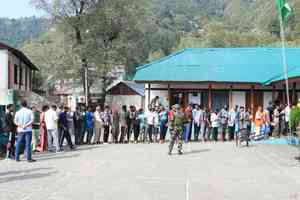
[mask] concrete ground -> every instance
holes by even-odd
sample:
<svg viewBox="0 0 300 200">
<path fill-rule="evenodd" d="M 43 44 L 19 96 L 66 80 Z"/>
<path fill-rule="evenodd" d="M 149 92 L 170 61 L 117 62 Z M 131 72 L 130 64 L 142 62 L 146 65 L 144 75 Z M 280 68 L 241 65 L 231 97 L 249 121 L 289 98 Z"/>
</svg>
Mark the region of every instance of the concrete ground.
<svg viewBox="0 0 300 200">
<path fill-rule="evenodd" d="M 200 143 L 194 143 L 184 146 L 185 154 L 180 156 L 175 153 L 171 156 L 167 156 L 167 145 L 151 144 L 102 145 L 81 147 L 75 151 L 58 154 L 43 154 L 34 156 L 39 161 L 34 163 L 7 161 L 0 161 L 0 200 L 115 200 L 119 199 L 134 200 L 219 200 L 279 200 L 300 199 L 300 162 L 294 158 L 300 153 L 295 147 L 283 145 L 258 145 L 247 148 L 237 148 L 231 143 L 206 144 Z"/>
</svg>

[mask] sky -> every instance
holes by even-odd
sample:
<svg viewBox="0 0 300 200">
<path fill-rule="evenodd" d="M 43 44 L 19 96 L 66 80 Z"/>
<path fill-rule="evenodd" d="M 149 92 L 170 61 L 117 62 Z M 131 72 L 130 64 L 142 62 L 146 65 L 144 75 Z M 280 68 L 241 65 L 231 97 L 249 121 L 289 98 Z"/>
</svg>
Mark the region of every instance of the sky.
<svg viewBox="0 0 300 200">
<path fill-rule="evenodd" d="M 36 10 L 33 6 L 29 4 L 30 0 L 0 0 L 1 1 L 0 12 L 0 17 L 18 18 L 22 17 L 37 16 L 41 16 L 41 12 Z"/>
</svg>

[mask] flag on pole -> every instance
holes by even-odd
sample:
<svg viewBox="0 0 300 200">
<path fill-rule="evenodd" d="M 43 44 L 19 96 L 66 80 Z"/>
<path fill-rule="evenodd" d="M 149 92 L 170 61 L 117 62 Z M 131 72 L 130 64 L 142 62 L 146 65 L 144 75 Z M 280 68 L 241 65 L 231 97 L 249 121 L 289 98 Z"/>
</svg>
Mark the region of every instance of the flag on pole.
<svg viewBox="0 0 300 200">
<path fill-rule="evenodd" d="M 288 3 L 287 4 L 286 0 L 276 0 L 277 6 L 279 12 L 283 22 L 286 23 L 289 17 L 292 13 L 292 10 Z"/>
</svg>

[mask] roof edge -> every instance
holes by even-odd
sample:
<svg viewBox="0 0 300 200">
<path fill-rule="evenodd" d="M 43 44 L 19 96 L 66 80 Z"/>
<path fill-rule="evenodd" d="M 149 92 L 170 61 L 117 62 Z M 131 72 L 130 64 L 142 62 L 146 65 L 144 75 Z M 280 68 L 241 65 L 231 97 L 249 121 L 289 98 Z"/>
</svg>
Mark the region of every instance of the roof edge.
<svg viewBox="0 0 300 200">
<path fill-rule="evenodd" d="M 21 50 L 15 48 L 8 45 L 4 43 L 0 42 L 0 49 L 6 49 L 11 52 L 16 56 L 20 58 L 28 65 L 29 65 L 30 68 L 34 70 L 39 71 L 39 70 L 30 60 Z"/>
<path fill-rule="evenodd" d="M 183 49 L 174 53 L 171 54 L 167 56 L 165 56 L 159 59 L 154 61 L 138 67 L 137 68 L 136 67 L 137 71 L 144 68 L 149 67 L 151 65 L 159 63 L 164 61 L 177 55 L 182 53 L 187 50 L 188 50 L 190 49 L 187 48 Z"/>
<path fill-rule="evenodd" d="M 273 77 L 269 79 L 264 82 L 261 83 L 264 85 L 269 85 L 273 83 L 274 82 L 285 80 L 284 76 L 283 78 L 284 74 L 285 73 L 280 73 L 280 74 Z M 289 69 L 287 73 L 288 79 L 295 77 L 298 77 L 296 76 L 291 76 L 290 78 L 289 73 L 291 72 L 298 68 L 299 67 L 291 67 L 293 68 Z"/>
</svg>

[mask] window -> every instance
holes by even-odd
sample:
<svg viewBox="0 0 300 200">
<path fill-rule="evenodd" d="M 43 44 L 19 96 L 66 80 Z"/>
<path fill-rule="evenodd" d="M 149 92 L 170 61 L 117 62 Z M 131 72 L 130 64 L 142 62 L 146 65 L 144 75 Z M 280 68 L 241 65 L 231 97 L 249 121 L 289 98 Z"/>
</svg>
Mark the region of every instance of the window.
<svg viewBox="0 0 300 200">
<path fill-rule="evenodd" d="M 9 59 L 8 61 L 8 89 L 12 88 L 11 87 L 11 63 Z"/>
<path fill-rule="evenodd" d="M 23 85 L 23 70 L 21 66 L 19 68 L 19 85 Z"/>
<path fill-rule="evenodd" d="M 28 85 L 28 69 L 26 66 L 25 71 L 25 88 L 27 91 Z"/>
<path fill-rule="evenodd" d="M 14 83 L 17 84 L 18 84 L 18 67 L 15 63 L 14 68 Z"/>
<path fill-rule="evenodd" d="M 32 73 L 30 69 L 29 71 L 29 90 L 33 89 L 32 88 Z"/>
</svg>

